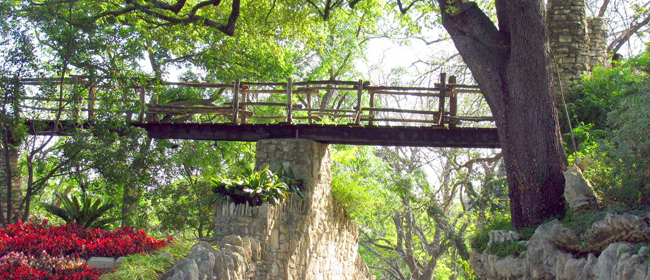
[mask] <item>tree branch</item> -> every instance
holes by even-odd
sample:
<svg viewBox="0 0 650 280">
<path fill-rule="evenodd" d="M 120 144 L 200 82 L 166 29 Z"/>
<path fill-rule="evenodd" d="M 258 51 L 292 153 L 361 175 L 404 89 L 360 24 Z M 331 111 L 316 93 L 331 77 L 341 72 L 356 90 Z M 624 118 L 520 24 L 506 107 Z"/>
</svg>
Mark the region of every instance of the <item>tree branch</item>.
<svg viewBox="0 0 650 280">
<path fill-rule="evenodd" d="M 138 11 L 162 21 L 166 22 L 170 25 L 183 24 L 202 24 L 206 26 L 218 29 L 223 33 L 229 36 L 234 36 L 235 29 L 235 25 L 240 13 L 240 0 L 233 0 L 232 5 L 232 9 L 228 20 L 226 24 L 219 23 L 211 19 L 197 15 L 199 10 L 210 5 L 217 6 L 221 3 L 221 0 L 210 0 L 201 2 L 194 5 L 186 17 L 175 17 L 166 15 L 159 10 L 172 12 L 178 15 L 186 3 L 186 0 L 178 0 L 175 4 L 171 5 L 166 3 L 155 0 L 149 0 L 150 5 L 141 5 L 136 2 L 131 0 L 126 1 L 127 6 L 122 9 L 114 11 L 108 11 L 95 16 L 91 19 L 94 21 L 104 17 L 111 16 L 115 17 Z"/>
<path fill-rule="evenodd" d="M 604 15 L 610 2 L 610 0 L 604 0 L 604 1 L 601 7 L 597 16 L 598 17 L 604 17 Z"/>
<path fill-rule="evenodd" d="M 622 33 L 622 34 L 612 41 L 608 47 L 608 53 L 613 54 L 617 53 L 618 51 L 631 37 L 634 34 L 640 29 L 645 26 L 647 26 L 650 22 L 650 13 L 644 20 L 633 25 Z"/>
</svg>

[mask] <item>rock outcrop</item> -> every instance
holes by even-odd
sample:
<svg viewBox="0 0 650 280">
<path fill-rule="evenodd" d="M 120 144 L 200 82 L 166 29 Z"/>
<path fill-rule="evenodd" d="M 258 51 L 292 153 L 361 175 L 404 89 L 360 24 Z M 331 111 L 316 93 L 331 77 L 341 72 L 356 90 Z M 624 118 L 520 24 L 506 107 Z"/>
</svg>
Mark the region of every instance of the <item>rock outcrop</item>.
<svg viewBox="0 0 650 280">
<path fill-rule="evenodd" d="M 494 255 L 473 252 L 471 258 L 471 265 L 475 272 L 484 279 L 527 279 L 531 280 L 552 279 L 650 280 L 649 262 L 650 254 L 650 247 L 643 244 L 650 243 L 650 215 L 638 216 L 627 214 L 608 214 L 605 218 L 596 223 L 585 233 L 578 236 L 576 232 L 570 230 L 556 220 L 542 225 L 538 228 L 527 244 L 527 250 L 519 256 L 509 256 L 501 259 Z M 489 242 L 512 242 L 507 237 Z M 491 239 L 504 236 L 502 234 L 490 234 Z"/>
<path fill-rule="evenodd" d="M 242 238 L 238 236 L 226 236 L 220 243 L 219 249 L 216 249 L 206 242 L 201 241 L 194 245 L 186 258 L 178 262 L 159 279 L 164 280 L 213 280 L 222 279 L 237 280 L 254 279 L 256 267 L 261 258 L 261 251 L 259 241 L 246 237 Z"/>
<path fill-rule="evenodd" d="M 589 182 L 585 178 L 580 169 L 577 165 L 572 165 L 564 172 L 565 184 L 564 196 L 568 206 L 576 213 L 580 213 L 589 210 L 594 210 L 598 208 L 597 200 L 593 192 L 593 188 Z"/>
</svg>

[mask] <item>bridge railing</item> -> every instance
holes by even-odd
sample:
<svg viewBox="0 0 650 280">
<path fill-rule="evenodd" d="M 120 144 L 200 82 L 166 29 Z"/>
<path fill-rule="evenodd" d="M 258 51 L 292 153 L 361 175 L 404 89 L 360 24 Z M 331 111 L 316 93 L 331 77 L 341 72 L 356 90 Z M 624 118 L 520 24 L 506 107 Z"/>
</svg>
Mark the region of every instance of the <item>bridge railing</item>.
<svg viewBox="0 0 650 280">
<path fill-rule="evenodd" d="M 316 81 L 294 82 L 290 79 L 284 83 L 256 83 L 237 80 L 231 84 L 179 82 L 161 82 L 155 83 L 132 79 L 118 80 L 103 80 L 80 77 L 61 79 L 27 79 L 20 81 L 27 89 L 21 105 L 22 115 L 29 119 L 35 119 L 92 121 L 104 119 L 108 116 L 122 118 L 129 122 L 188 122 L 245 124 L 252 123 L 325 124 L 378 125 L 393 125 L 446 126 L 453 128 L 468 122 L 480 122 L 491 121 L 491 116 L 473 114 L 465 116 L 459 116 L 461 106 L 479 106 L 464 101 L 482 96 L 477 86 L 457 84 L 454 76 L 447 78 L 444 72 L 434 87 L 412 87 L 374 86 L 362 81 Z"/>
</svg>

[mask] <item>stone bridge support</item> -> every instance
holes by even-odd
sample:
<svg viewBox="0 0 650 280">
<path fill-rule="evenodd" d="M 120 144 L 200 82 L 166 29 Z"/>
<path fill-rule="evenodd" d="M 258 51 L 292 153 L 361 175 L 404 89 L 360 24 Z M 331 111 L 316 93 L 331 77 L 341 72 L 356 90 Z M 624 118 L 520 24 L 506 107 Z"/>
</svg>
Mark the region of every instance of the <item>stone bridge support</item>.
<svg viewBox="0 0 650 280">
<path fill-rule="evenodd" d="M 300 199 L 295 195 L 291 195 L 282 205 L 272 205 L 264 204 L 260 206 L 237 205 L 225 202 L 217 203 L 215 211 L 215 236 L 217 240 L 229 235 L 253 238 L 259 240 L 262 248 L 261 261 L 257 263 L 254 279 L 372 279 L 370 272 L 358 253 L 358 226 L 347 218 L 344 210 L 335 203 L 331 194 L 330 156 L 327 145 L 309 140 L 293 139 L 260 140 L 257 144 L 256 169 L 260 170 L 270 164 L 271 171 L 283 166 L 285 170 L 291 169 L 297 178 L 303 180 L 305 199 Z"/>
<path fill-rule="evenodd" d="M 7 218 L 7 192 L 9 188 L 7 178 L 9 167 L 11 170 L 11 180 L 12 214 L 14 217 L 18 214 L 16 209 L 22 198 L 21 188 L 22 190 L 22 180 L 18 169 L 19 149 L 19 144 L 10 142 L 7 155 L 4 144 L 0 145 L 0 207 L 2 208 L 2 212 L 5 219 Z"/>
</svg>

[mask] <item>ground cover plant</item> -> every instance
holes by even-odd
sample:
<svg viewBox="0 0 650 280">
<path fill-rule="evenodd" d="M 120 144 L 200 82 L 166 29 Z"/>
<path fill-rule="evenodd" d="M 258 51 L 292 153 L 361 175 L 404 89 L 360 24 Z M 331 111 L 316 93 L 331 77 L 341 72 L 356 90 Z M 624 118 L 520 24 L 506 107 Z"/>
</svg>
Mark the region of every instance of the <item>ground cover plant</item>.
<svg viewBox="0 0 650 280">
<path fill-rule="evenodd" d="M 172 243 L 171 237 L 164 239 L 157 239 L 150 237 L 142 230 L 136 231 L 129 227 L 125 227 L 110 231 L 99 229 L 85 229 L 75 224 L 67 224 L 56 226 L 50 226 L 46 220 L 40 223 L 25 223 L 19 222 L 0 229 L 0 270 L 8 273 L 0 273 L 0 279 L 97 279 L 102 272 L 88 267 L 82 259 L 87 259 L 94 256 L 111 257 L 119 257 L 134 254 L 151 252 Z"/>
<path fill-rule="evenodd" d="M 137 254 L 126 256 L 121 265 L 116 268 L 114 272 L 103 274 L 100 279 L 105 280 L 134 280 L 157 279 L 165 272 L 171 268 L 178 261 L 186 257 L 192 246 L 197 242 L 187 240 L 181 241 L 175 240 L 174 244 L 165 247 L 150 253 L 144 254 Z M 161 256 L 162 252 L 171 254 L 172 258 L 165 257 Z"/>
</svg>

